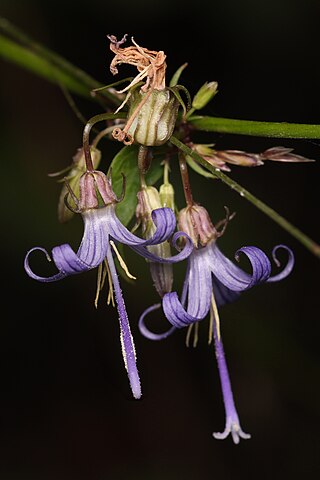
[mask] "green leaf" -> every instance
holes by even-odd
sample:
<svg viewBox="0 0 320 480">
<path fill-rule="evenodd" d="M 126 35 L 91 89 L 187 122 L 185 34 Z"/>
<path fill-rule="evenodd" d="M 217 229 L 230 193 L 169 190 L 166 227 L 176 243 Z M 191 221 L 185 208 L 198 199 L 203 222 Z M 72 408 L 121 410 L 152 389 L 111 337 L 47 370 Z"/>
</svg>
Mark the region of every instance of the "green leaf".
<svg viewBox="0 0 320 480">
<path fill-rule="evenodd" d="M 137 201 L 137 194 L 140 188 L 140 181 L 139 172 L 137 164 L 139 146 L 135 145 L 131 146 L 126 146 L 120 150 L 114 158 L 110 166 L 112 170 L 112 183 L 115 193 L 119 196 L 121 195 L 122 187 L 122 173 L 126 178 L 126 191 L 124 199 L 117 206 L 117 214 L 120 220 L 124 225 L 128 225 L 135 212 Z M 150 168 L 146 176 L 146 182 L 149 186 L 155 184 L 161 177 L 163 172 L 163 168 L 160 164 L 160 159 L 155 156 L 152 161 Z"/>
</svg>

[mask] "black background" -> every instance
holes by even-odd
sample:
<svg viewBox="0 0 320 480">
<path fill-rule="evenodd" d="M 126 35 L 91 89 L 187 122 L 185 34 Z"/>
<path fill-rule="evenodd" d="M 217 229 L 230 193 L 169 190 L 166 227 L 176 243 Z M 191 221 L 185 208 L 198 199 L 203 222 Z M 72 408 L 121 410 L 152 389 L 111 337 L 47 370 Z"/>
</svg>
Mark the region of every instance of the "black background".
<svg viewBox="0 0 320 480">
<path fill-rule="evenodd" d="M 1 358 L 0 427 L 0 470 L 2 479 L 83 479 L 88 480 L 157 479 L 266 478 L 315 478 L 319 468 L 319 349 L 319 261 L 289 235 L 226 186 L 193 176 L 194 197 L 208 208 L 215 222 L 223 216 L 223 204 L 238 213 L 219 245 L 230 258 L 240 245 L 258 245 L 269 254 L 273 245 L 284 242 L 295 250 L 296 266 L 292 276 L 279 284 L 262 286 L 243 295 L 239 301 L 221 311 L 223 336 L 242 428 L 252 434 L 252 439 L 233 446 L 230 438 L 222 442 L 212 439 L 211 432 L 223 430 L 224 414 L 213 350 L 206 345 L 206 327 L 201 327 L 199 348 L 186 350 L 184 330 L 160 344 L 142 338 L 137 330 L 137 319 L 143 308 L 156 301 L 146 264 L 128 253 L 128 264 L 139 280 L 136 285 L 122 285 L 136 343 L 144 396 L 140 402 L 132 401 L 120 353 L 117 314 L 102 301 L 98 311 L 93 306 L 96 277 L 95 271 L 48 286 L 30 280 L 22 269 L 25 252 L 35 244 L 49 248 L 68 241 L 75 249 L 81 240 L 81 218 L 60 226 L 55 215 L 60 186 L 46 175 L 67 166 L 81 141 L 82 127 L 57 87 L 1 60 L 0 92 L 1 112 L 2 280 Z M 106 84 L 112 81 L 108 66 L 112 58 L 105 35 L 133 35 L 138 43 L 150 49 L 166 51 L 169 77 L 183 62 L 189 63 L 180 81 L 194 94 L 205 81 L 218 80 L 220 92 L 207 110 L 208 114 L 241 119 L 311 123 L 320 123 L 319 1 L 271 0 L 267 2 L 241 1 L 184 2 L 109 1 L 1 1 L 1 13 L 35 38 Z M 318 160 L 313 164 L 270 164 L 254 169 L 232 168 L 232 177 L 315 239 L 319 238 L 318 190 L 320 141 L 275 140 L 229 135 L 207 135 L 204 140 L 217 143 L 217 147 L 261 151 L 273 145 L 293 146 L 298 153 Z M 75 97 L 79 109 L 87 118 L 101 111 L 98 106 Z M 115 146 L 104 148 L 103 168 L 109 165 Z M 133 74 L 124 67 L 118 78 Z M 178 268 L 177 289 L 183 272 Z"/>
</svg>

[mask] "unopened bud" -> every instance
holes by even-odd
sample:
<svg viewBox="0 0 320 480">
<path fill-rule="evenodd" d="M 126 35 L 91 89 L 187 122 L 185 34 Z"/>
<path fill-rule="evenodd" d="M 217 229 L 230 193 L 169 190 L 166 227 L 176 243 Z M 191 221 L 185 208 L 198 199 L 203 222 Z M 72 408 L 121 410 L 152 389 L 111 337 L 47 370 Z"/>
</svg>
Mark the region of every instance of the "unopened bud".
<svg viewBox="0 0 320 480">
<path fill-rule="evenodd" d="M 80 178 L 86 170 L 86 166 L 84 153 L 83 148 L 80 148 L 74 156 L 72 166 L 70 167 L 70 171 L 66 179 L 68 182 L 70 187 L 74 193 L 77 198 L 79 197 L 79 184 Z M 64 223 L 70 220 L 74 214 L 66 205 L 64 200 L 68 192 L 68 189 L 64 183 L 59 199 L 58 206 L 58 218 L 60 222 Z M 97 148 L 91 147 L 90 149 L 92 161 L 93 165 L 96 170 L 100 162 L 101 158 L 101 152 Z M 69 198 L 69 202 L 71 207 L 75 209 L 76 207 L 72 198 Z"/>
<path fill-rule="evenodd" d="M 87 171 L 81 176 L 79 184 L 80 197 L 79 204 L 79 210 L 83 211 L 94 208 L 96 208 L 119 202 L 112 188 L 110 179 L 101 171 Z"/>
<path fill-rule="evenodd" d="M 143 234 L 144 238 L 149 239 L 154 233 L 156 229 L 151 216 L 153 210 L 164 206 L 161 201 L 159 193 L 155 187 L 150 186 L 144 188 L 138 192 L 138 202 L 136 212 L 137 219 L 141 221 Z M 173 277 L 172 265 L 155 262 L 150 262 L 150 272 L 156 289 L 161 298 L 172 289 Z M 167 258 L 171 256 L 171 251 L 170 244 L 166 241 L 160 244 L 147 247 L 150 252 L 162 258 Z"/>
<path fill-rule="evenodd" d="M 314 160 L 292 153 L 293 149 L 279 146 L 277 147 L 273 147 L 266 150 L 259 155 L 262 160 L 267 160 L 283 162 L 290 162 L 294 163 L 303 162 L 313 162 Z"/>
<path fill-rule="evenodd" d="M 226 164 L 223 160 L 215 156 L 216 152 L 215 150 L 211 148 L 212 144 L 207 145 L 205 144 L 196 144 L 190 143 L 189 145 L 192 150 L 193 150 L 203 157 L 206 161 L 215 167 L 221 170 L 228 171 L 230 171 L 229 167 Z"/>
<path fill-rule="evenodd" d="M 135 117 L 128 131 L 128 135 L 133 138 L 136 143 L 146 146 L 158 146 L 167 142 L 170 138 L 174 129 L 178 112 L 179 103 L 174 94 L 168 88 L 161 90 L 154 89 L 152 92 L 143 93 L 145 92 L 135 90 L 131 95 L 130 100 L 130 106 L 128 116 L 129 120 L 133 115 Z M 139 110 L 139 105 L 147 94 L 147 99 Z M 134 111 L 137 111 L 136 116 Z"/>
<path fill-rule="evenodd" d="M 145 187 L 140 190 L 137 195 L 138 199 L 136 210 L 136 215 L 137 219 L 141 221 L 142 225 L 143 234 L 145 238 L 150 238 L 150 237 L 154 231 L 155 228 L 153 223 L 151 214 L 154 209 L 157 209 L 162 207 L 158 190 L 154 187 L 150 186 L 149 187 Z"/>
<path fill-rule="evenodd" d="M 218 87 L 218 83 L 214 81 L 212 82 L 206 82 L 199 90 L 194 97 L 192 102 L 192 106 L 195 110 L 199 110 L 205 107 L 213 98 L 217 93 L 218 92 L 217 87 Z"/>
<path fill-rule="evenodd" d="M 263 162 L 258 154 L 243 152 L 245 151 L 231 150 L 224 150 L 220 151 L 215 151 L 214 157 L 224 162 L 240 166 L 251 167 L 263 165 Z"/>
<path fill-rule="evenodd" d="M 189 206 L 183 209 L 179 212 L 178 221 L 179 229 L 187 234 L 192 240 L 195 246 L 198 248 L 201 246 L 205 246 L 212 240 L 216 239 L 218 235 L 216 234 L 218 233 L 216 229 L 212 223 L 208 213 L 204 207 L 197 205 L 192 205 L 194 206 Z"/>
<path fill-rule="evenodd" d="M 159 192 L 160 198 L 160 199 L 162 207 L 168 207 L 172 209 L 173 211 L 175 210 L 174 195 L 174 189 L 171 183 L 165 183 L 160 186 Z"/>
</svg>

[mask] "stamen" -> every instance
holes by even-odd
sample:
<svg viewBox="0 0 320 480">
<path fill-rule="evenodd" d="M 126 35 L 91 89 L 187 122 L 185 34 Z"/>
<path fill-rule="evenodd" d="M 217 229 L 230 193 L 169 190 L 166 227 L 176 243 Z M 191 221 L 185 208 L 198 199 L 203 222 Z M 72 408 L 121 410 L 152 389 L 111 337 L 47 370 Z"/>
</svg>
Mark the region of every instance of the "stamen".
<svg viewBox="0 0 320 480">
<path fill-rule="evenodd" d="M 128 278 L 136 280 L 135 279 L 137 278 L 134 276 L 129 272 L 127 267 L 116 246 L 114 242 L 111 240 L 110 239 L 110 244 L 115 252 L 117 257 L 120 264 L 120 265 L 128 277 Z"/>
<path fill-rule="evenodd" d="M 190 338 L 191 334 L 194 324 L 191 323 L 188 327 L 187 331 L 186 340 L 186 347 L 190 348 L 189 347 L 190 343 Z"/>
<path fill-rule="evenodd" d="M 96 308 L 98 307 L 98 304 L 100 293 L 102 290 L 105 283 L 106 276 L 108 275 L 109 293 L 108 291 L 107 304 L 109 305 L 111 301 L 113 307 L 115 307 L 114 294 L 113 290 L 113 286 L 108 264 L 105 259 L 104 264 L 99 265 L 98 269 L 97 284 L 96 295 L 94 303 Z"/>
<path fill-rule="evenodd" d="M 212 291 L 211 305 L 212 311 L 213 320 L 214 319 L 216 324 L 217 334 L 218 341 L 220 341 L 220 319 L 216 302 L 213 290 Z"/>
<path fill-rule="evenodd" d="M 109 305 L 111 301 L 113 307 L 115 307 L 114 292 L 112 278 L 110 270 L 109 265 L 106 259 L 104 261 L 105 266 L 105 270 L 103 271 L 107 272 L 108 276 L 109 292 L 108 291 L 107 305 Z M 106 274 L 105 275 L 106 277 Z"/>
<path fill-rule="evenodd" d="M 187 330 L 186 341 L 186 345 L 189 349 L 190 343 L 191 333 L 194 326 L 194 333 L 193 342 L 192 344 L 193 348 L 196 348 L 198 343 L 199 335 L 198 336 L 199 330 L 199 322 L 195 322 L 197 323 L 191 324 L 189 325 Z"/>
<path fill-rule="evenodd" d="M 208 334 L 208 345 L 211 345 L 213 337 L 213 329 L 214 315 L 212 309 L 210 309 L 209 327 Z"/>
<path fill-rule="evenodd" d="M 98 303 L 100 292 L 102 288 L 101 279 L 102 281 L 102 273 L 103 265 L 101 264 L 99 264 L 98 268 L 97 283 L 96 294 L 94 302 L 94 304 L 96 308 L 98 307 Z"/>
<path fill-rule="evenodd" d="M 198 342 L 199 323 L 200 322 L 196 322 L 195 325 L 194 332 L 193 347 L 195 348 L 197 346 Z"/>
</svg>

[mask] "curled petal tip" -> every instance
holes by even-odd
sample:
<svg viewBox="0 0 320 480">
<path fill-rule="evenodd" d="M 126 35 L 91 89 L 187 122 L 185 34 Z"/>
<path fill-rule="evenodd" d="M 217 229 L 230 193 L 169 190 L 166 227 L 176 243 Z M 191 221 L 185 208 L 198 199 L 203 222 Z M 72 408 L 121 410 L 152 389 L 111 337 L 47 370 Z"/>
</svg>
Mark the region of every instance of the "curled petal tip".
<svg viewBox="0 0 320 480">
<path fill-rule="evenodd" d="M 29 257 L 32 252 L 38 250 L 44 253 L 48 261 L 50 262 L 52 261 L 49 254 L 48 253 L 44 248 L 40 247 L 34 247 L 28 251 L 25 257 L 24 264 L 24 268 L 26 272 L 32 279 L 43 282 L 53 282 L 61 279 L 65 277 L 66 275 L 62 272 L 61 271 L 58 273 L 52 276 L 46 277 L 42 277 L 35 274 L 32 270 L 29 263 Z"/>
<path fill-rule="evenodd" d="M 166 331 L 166 332 L 158 334 L 154 333 L 147 328 L 144 321 L 146 316 L 151 312 L 156 310 L 160 308 L 162 304 L 158 303 L 149 307 L 144 311 L 139 320 L 138 326 L 141 334 L 145 337 L 151 340 L 158 341 L 162 340 L 166 338 L 172 334 L 176 329 L 177 328 L 173 326 Z"/>
<path fill-rule="evenodd" d="M 294 266 L 295 260 L 294 255 L 291 249 L 285 245 L 281 244 L 276 246 L 275 246 L 272 251 L 272 256 L 275 263 L 277 267 L 281 267 L 281 263 L 278 259 L 277 255 L 277 251 L 280 249 L 286 250 L 288 254 L 288 258 L 287 263 L 283 269 L 280 273 L 273 276 L 268 279 L 267 282 L 274 282 L 279 281 L 287 277 L 292 271 Z"/>
</svg>

